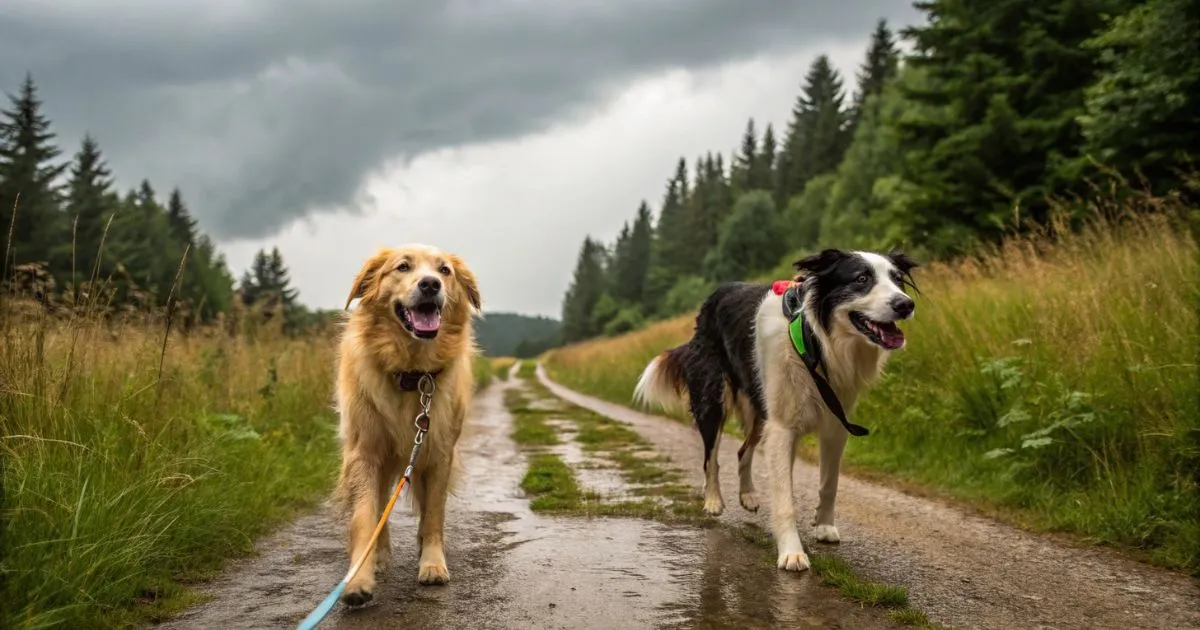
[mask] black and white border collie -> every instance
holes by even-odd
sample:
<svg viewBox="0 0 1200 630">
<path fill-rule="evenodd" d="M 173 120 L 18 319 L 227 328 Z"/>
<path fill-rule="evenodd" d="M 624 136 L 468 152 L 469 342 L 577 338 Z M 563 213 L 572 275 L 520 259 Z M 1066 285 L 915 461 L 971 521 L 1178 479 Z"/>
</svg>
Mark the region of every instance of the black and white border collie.
<svg viewBox="0 0 1200 630">
<path fill-rule="evenodd" d="M 718 449 L 726 417 L 736 412 L 747 435 L 739 451 L 740 504 L 748 511 L 757 511 L 759 503 L 751 473 L 754 450 L 764 434 L 771 498 L 771 523 L 778 550 L 778 567 L 801 572 L 810 566 L 796 527 L 792 474 L 796 441 L 800 435 L 817 432 L 820 446 L 820 499 L 813 521 L 817 541 L 839 542 L 834 513 L 840 464 L 848 433 L 823 401 L 811 374 L 793 344 L 781 297 L 768 284 L 730 283 L 718 287 L 706 300 L 698 313 L 693 337 L 685 344 L 666 351 L 647 364 L 634 391 L 634 400 L 644 405 L 676 406 L 686 400 L 703 440 L 705 451 L 705 511 L 717 516 L 724 510 L 718 475 Z M 801 293 L 800 309 L 821 351 L 823 373 L 846 413 L 850 414 L 858 398 L 878 378 L 891 351 L 904 347 L 906 337 L 894 322 L 912 317 L 916 305 L 904 290 L 912 284 L 910 272 L 917 264 L 905 255 L 828 249 L 794 263 Z"/>
</svg>

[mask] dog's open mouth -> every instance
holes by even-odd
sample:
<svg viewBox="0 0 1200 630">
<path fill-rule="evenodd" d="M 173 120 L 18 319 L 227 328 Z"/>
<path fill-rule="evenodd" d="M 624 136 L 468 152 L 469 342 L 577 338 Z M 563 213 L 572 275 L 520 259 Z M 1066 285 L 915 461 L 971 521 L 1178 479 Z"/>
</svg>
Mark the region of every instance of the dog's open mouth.
<svg viewBox="0 0 1200 630">
<path fill-rule="evenodd" d="M 404 327 L 415 336 L 422 339 L 431 339 L 437 336 L 441 322 L 441 309 L 435 304 L 431 302 L 419 304 L 409 308 L 397 302 L 395 306 L 396 313 Z"/>
<path fill-rule="evenodd" d="M 850 312 L 850 320 L 856 329 L 874 343 L 888 350 L 897 350 L 905 345 L 905 337 L 903 331 L 893 322 L 883 322 L 872 320 L 857 312 Z"/>
</svg>

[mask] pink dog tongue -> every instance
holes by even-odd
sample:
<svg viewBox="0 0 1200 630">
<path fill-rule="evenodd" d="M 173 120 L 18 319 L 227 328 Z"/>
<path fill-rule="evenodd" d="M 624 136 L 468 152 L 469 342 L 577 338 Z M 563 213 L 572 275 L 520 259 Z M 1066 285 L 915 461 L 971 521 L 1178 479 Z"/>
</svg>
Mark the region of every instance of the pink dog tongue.
<svg viewBox="0 0 1200 630">
<path fill-rule="evenodd" d="M 877 328 L 881 334 L 881 338 L 887 348 L 892 349 L 897 349 L 903 346 L 905 338 L 903 333 L 900 328 L 893 323 L 889 323 L 878 326 Z"/>
<path fill-rule="evenodd" d="M 440 312 L 436 310 L 425 312 L 418 310 L 413 310 L 409 312 L 413 329 L 420 332 L 436 332 L 440 327 Z"/>
</svg>

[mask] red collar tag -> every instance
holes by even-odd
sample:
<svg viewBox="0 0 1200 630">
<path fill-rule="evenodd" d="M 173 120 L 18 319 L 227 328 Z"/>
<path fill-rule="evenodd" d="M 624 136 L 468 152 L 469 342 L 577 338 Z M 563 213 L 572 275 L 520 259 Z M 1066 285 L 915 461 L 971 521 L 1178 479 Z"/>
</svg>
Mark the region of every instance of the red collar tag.
<svg viewBox="0 0 1200 630">
<path fill-rule="evenodd" d="M 788 280 L 781 280 L 779 281 L 775 281 L 772 285 L 772 290 L 775 295 L 782 296 L 795 282 Z"/>
</svg>

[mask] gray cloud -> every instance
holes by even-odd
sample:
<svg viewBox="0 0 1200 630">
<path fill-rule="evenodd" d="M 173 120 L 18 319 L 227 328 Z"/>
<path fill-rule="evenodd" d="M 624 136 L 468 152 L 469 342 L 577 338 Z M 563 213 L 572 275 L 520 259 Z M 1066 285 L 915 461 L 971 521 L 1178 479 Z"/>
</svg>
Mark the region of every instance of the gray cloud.
<svg viewBox="0 0 1200 630">
<path fill-rule="evenodd" d="M 567 3 L 544 0 L 346 0 L 338 4 L 314 0 L 124 0 L 114 3 L 7 0 L 0 5 L 0 88 L 14 92 L 26 70 L 32 71 L 67 154 L 85 130 L 96 136 L 123 186 L 147 176 L 160 189 L 178 185 L 191 202 L 203 226 L 219 238 L 264 237 L 304 215 L 352 208 L 364 177 L 386 160 L 443 147 L 518 136 L 581 113 L 604 92 L 635 76 L 674 67 L 699 68 L 830 39 L 863 38 L 880 16 L 908 23 L 914 11 L 906 3 L 880 0 L 805 2 L 770 0 L 575 0 Z"/>
</svg>

